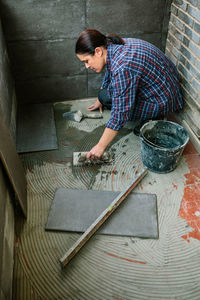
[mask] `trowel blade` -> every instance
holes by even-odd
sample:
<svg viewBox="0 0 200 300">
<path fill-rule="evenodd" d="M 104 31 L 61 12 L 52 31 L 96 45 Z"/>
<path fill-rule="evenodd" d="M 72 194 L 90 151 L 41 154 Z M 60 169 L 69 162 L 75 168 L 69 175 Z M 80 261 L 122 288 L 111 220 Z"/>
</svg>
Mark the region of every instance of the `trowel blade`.
<svg viewBox="0 0 200 300">
<path fill-rule="evenodd" d="M 69 111 L 71 112 L 66 112 L 62 114 L 63 118 L 77 122 L 80 122 L 82 120 L 83 116 L 84 115 L 80 112 L 82 111 Z"/>
<path fill-rule="evenodd" d="M 86 166 L 102 164 L 107 163 L 112 163 L 114 159 L 114 154 L 109 152 L 105 152 L 101 158 L 99 159 L 88 159 L 87 160 L 86 155 L 88 152 L 74 152 L 73 155 L 73 166 L 82 166 L 86 165 Z"/>
</svg>

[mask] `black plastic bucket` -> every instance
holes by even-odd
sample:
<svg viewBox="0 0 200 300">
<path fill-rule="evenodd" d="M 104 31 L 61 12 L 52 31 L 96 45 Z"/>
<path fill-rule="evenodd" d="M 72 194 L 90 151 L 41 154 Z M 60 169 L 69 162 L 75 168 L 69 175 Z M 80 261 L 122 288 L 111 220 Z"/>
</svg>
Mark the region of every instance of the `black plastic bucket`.
<svg viewBox="0 0 200 300">
<path fill-rule="evenodd" d="M 145 166 L 150 170 L 157 173 L 167 173 L 173 171 L 177 166 L 185 146 L 189 142 L 189 137 L 187 131 L 183 127 L 176 123 L 168 121 L 160 120 L 158 121 L 150 121 L 144 124 L 140 130 L 141 148 L 142 161 Z"/>
</svg>

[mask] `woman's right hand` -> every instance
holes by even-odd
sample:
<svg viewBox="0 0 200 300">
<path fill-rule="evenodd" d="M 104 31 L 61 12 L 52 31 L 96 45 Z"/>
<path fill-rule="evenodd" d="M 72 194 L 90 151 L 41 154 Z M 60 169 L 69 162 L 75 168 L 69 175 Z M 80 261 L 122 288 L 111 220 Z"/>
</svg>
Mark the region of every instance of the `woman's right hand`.
<svg viewBox="0 0 200 300">
<path fill-rule="evenodd" d="M 99 144 L 98 144 L 92 148 L 86 155 L 87 158 L 90 159 L 88 158 L 94 159 L 92 160 L 98 159 L 104 154 L 105 148 L 103 147 Z"/>
<path fill-rule="evenodd" d="M 97 99 L 96 100 L 93 104 L 88 107 L 88 110 L 91 111 L 99 109 L 100 113 L 103 113 L 103 110 L 101 102 Z"/>
</svg>

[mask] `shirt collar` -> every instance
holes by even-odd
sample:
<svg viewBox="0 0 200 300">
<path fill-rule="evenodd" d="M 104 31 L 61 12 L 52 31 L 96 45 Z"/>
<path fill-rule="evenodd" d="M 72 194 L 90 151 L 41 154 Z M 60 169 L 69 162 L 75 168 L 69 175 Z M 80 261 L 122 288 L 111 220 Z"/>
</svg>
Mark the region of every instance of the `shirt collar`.
<svg viewBox="0 0 200 300">
<path fill-rule="evenodd" d="M 111 60 L 113 56 L 113 44 L 109 44 L 111 45 L 108 45 L 107 49 L 107 53 L 106 66 L 106 71 L 107 71 L 109 72 L 111 68 Z"/>
</svg>

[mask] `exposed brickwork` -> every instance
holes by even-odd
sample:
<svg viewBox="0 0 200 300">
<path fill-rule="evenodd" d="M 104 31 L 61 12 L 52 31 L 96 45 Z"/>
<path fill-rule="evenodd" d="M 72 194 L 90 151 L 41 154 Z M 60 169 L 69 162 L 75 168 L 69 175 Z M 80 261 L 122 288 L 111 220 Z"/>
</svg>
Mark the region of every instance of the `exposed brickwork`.
<svg viewBox="0 0 200 300">
<path fill-rule="evenodd" d="M 173 0 L 171 8 L 171 13 L 166 48 L 166 54 L 176 65 L 181 77 L 181 82 L 184 100 L 185 100 L 185 106 L 183 111 L 180 115 L 189 125 L 196 135 L 200 138 L 200 0 Z"/>
</svg>

